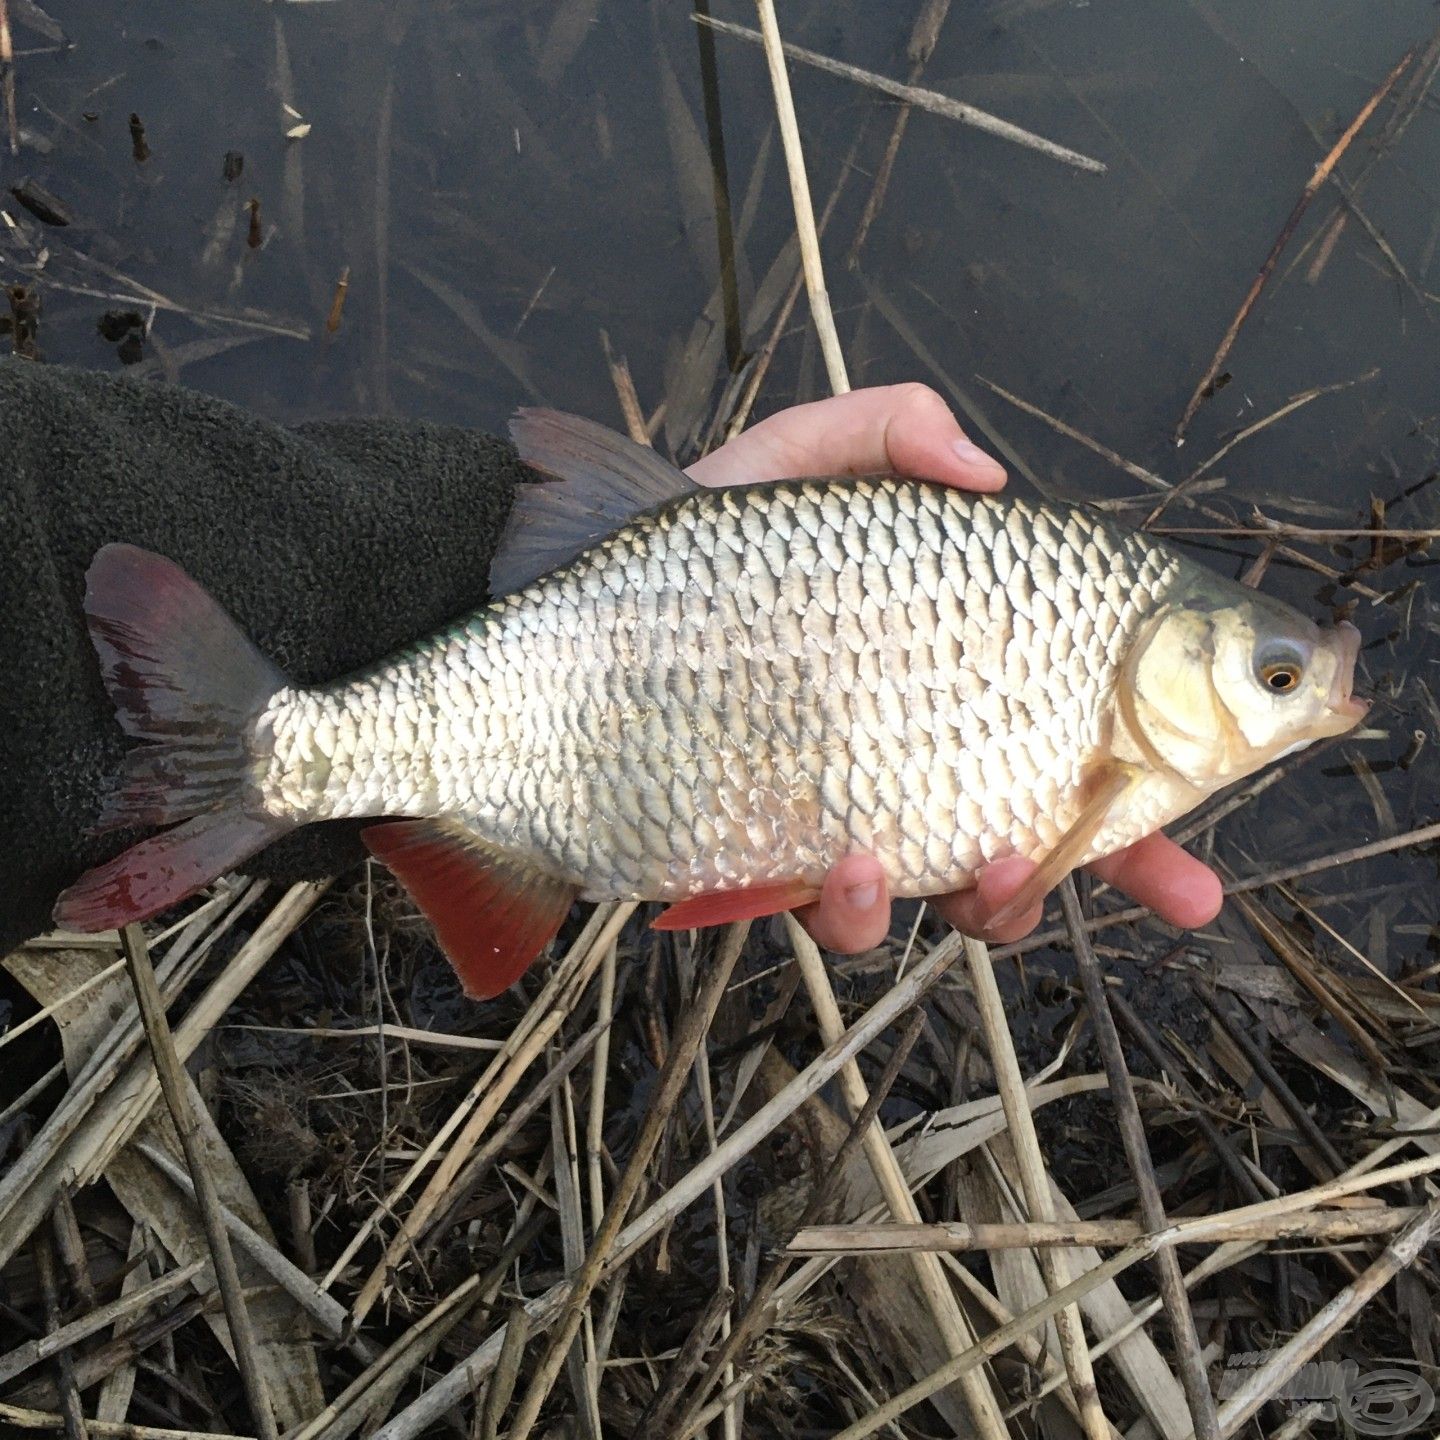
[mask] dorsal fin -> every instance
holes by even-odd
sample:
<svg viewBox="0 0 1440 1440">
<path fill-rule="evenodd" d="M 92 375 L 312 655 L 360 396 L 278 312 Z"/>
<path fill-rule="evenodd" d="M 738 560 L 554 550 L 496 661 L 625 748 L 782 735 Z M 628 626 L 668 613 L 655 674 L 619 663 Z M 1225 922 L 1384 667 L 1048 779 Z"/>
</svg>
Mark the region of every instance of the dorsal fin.
<svg viewBox="0 0 1440 1440">
<path fill-rule="evenodd" d="M 511 436 L 524 463 L 556 479 L 518 487 L 504 538 L 491 565 L 491 592 L 498 596 L 514 590 L 563 565 L 643 512 L 695 491 L 695 483 L 651 449 L 593 421 L 545 408 L 520 409 L 510 423 Z"/>
</svg>

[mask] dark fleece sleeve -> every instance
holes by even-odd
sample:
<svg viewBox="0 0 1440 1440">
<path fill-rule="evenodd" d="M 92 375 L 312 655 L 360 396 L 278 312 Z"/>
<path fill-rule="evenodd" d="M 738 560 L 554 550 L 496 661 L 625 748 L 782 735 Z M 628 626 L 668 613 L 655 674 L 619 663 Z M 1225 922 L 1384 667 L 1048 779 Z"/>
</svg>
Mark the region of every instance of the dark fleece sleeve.
<svg viewBox="0 0 1440 1440">
<path fill-rule="evenodd" d="M 100 545 L 119 540 L 152 549 L 178 562 L 224 604 L 261 648 L 298 682 L 320 683 L 365 665 L 474 608 L 486 598 L 489 563 L 522 469 L 509 444 L 485 434 L 418 423 L 373 420 L 314 423 L 287 430 L 196 392 L 14 360 L 0 360 L 0 635 L 4 638 L 0 731 L 0 954 L 49 927 L 54 899 L 77 875 L 135 840 L 136 834 L 88 835 L 106 781 L 127 748 L 102 687 L 81 611 L 86 566 Z M 357 824 L 334 823 L 310 827 L 278 843 L 250 867 L 283 880 L 335 873 L 361 857 Z"/>
</svg>

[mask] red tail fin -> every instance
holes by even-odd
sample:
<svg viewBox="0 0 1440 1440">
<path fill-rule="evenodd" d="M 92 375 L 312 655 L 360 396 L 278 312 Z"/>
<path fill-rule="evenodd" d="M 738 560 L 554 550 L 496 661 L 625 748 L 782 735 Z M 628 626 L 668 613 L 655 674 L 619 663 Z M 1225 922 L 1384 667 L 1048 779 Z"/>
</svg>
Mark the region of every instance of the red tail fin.
<svg viewBox="0 0 1440 1440">
<path fill-rule="evenodd" d="M 186 823 L 135 846 L 107 864 L 90 871 L 60 897 L 54 918 L 69 928 L 93 931 L 145 919 L 174 905 L 249 857 L 291 828 L 291 822 L 264 814 L 254 784 L 256 761 L 251 744 L 256 719 L 270 697 L 287 683 L 283 674 L 257 650 L 221 607 L 181 569 L 162 557 L 126 544 L 101 548 L 88 570 L 85 606 L 92 641 L 122 729 L 147 743 L 131 751 L 101 814 L 99 828 Z"/>
</svg>

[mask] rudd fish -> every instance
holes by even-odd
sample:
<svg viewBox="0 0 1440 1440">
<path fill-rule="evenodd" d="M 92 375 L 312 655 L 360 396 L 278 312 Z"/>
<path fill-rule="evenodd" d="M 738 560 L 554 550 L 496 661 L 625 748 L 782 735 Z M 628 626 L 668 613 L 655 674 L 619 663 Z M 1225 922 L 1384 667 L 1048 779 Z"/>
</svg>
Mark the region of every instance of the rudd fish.
<svg viewBox="0 0 1440 1440">
<path fill-rule="evenodd" d="M 296 687 L 261 656 L 211 598 L 171 562 L 126 545 L 102 548 L 87 575 L 88 624 L 122 727 L 145 744 L 131 751 L 101 823 L 171 827 L 83 876 L 57 903 L 58 922 L 85 931 L 142 920 L 170 907 L 298 825 L 337 817 L 385 817 L 364 836 L 428 915 L 469 994 L 489 997 L 511 984 L 553 936 L 575 898 L 670 901 L 658 924 L 675 928 L 777 912 L 815 899 L 828 868 L 853 850 L 876 855 L 896 896 L 924 896 L 968 886 L 986 863 L 1017 853 L 1041 864 L 1009 911 L 1019 914 L 1072 867 L 1125 846 L 1190 810 L 1209 793 L 1312 741 L 1350 729 L 1366 710 L 1350 693 L 1360 636 L 1349 624 L 1328 629 L 1086 509 L 986 496 L 899 478 L 799 480 L 702 491 L 653 453 L 585 420 L 528 410 L 512 426 L 522 457 L 557 480 L 524 487 L 491 581 L 503 598 L 365 672 L 320 688 Z"/>
</svg>

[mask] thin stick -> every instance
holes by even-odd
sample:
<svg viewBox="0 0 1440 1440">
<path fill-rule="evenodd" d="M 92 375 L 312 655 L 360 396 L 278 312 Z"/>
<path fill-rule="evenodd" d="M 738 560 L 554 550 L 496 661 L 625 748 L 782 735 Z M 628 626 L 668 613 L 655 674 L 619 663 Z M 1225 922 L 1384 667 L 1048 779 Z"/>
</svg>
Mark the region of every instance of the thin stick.
<svg viewBox="0 0 1440 1440">
<path fill-rule="evenodd" d="M 1025 1203 L 1032 1221 L 1054 1221 L 1054 1202 L 1033 1119 L 990 956 L 983 943 L 966 937 L 963 942 L 975 999 L 1018 1166 Z M 1081 1424 L 1092 1440 L 1102 1440 L 1111 1433 L 1098 1397 L 1078 1306 L 1072 1303 L 1059 1310 L 1055 1318 L 1064 1364 L 1080 1410 Z M 1066 1290 L 1071 1280 L 1068 1259 L 1056 1251 L 1039 1250 L 1037 1258 L 1047 1289 L 1053 1295 Z"/>
<path fill-rule="evenodd" d="M 822 1039 L 830 1046 L 843 1034 L 844 1026 L 818 946 L 791 913 L 784 916 L 792 947 L 808 990 Z M 937 1259 L 917 1252 L 913 1257 L 918 1283 L 949 1354 L 959 1354 L 974 1344 L 974 1334 Z M 862 1137 L 866 1155 L 884 1201 L 897 1221 L 919 1222 L 919 1213 L 905 1177 L 881 1125 L 873 1124 Z M 979 1432 L 1002 1438 L 1006 1433 L 996 1398 L 982 1371 L 969 1371 L 961 1386 Z M 842 1067 L 838 1077 L 842 1094 L 853 1115 L 863 1112 L 869 1097 L 858 1064 L 854 1059 Z"/>
<path fill-rule="evenodd" d="M 1159 1254 L 1171 1254 L 1180 1245 L 1308 1239 L 1336 1241 L 1393 1233 L 1411 1222 L 1420 1211 L 1417 1207 L 1376 1207 L 1349 1211 L 1328 1211 L 1229 1222 L 1224 1214 L 1196 1218 L 1197 1223 L 1173 1222 L 1161 1230 L 1150 1229 L 1144 1222 L 1123 1219 L 1013 1223 L 937 1222 L 933 1223 L 812 1226 L 799 1230 L 786 1249 L 788 1255 L 889 1254 L 926 1250 L 941 1253 L 963 1253 L 1030 1248 L 1112 1248 L 1153 1241 Z"/>
<path fill-rule="evenodd" d="M 1210 364 L 1195 387 L 1175 431 L 1174 440 L 1177 446 L 1183 443 L 1189 425 L 1224 364 L 1243 325 L 1253 309 L 1281 254 L 1290 240 L 1314 197 L 1359 132 L 1411 64 L 1416 52 L 1413 46 L 1392 70 L 1358 113 L 1328 153 L 1319 163 L 1292 210 L 1224 335 Z"/>
<path fill-rule="evenodd" d="M 616 356 L 613 351 L 608 333 L 602 328 L 599 332 L 603 351 L 629 437 L 638 444 L 648 446 L 652 443 L 628 361 L 624 355 Z"/>
<path fill-rule="evenodd" d="M 1373 380 L 1379 375 L 1379 367 L 1373 367 L 1364 374 L 1345 380 L 1311 388 L 1293 397 L 1276 410 L 1240 430 L 1191 472 L 1182 483 L 1188 485 L 1199 479 L 1232 450 L 1261 431 L 1315 400 Z"/>
<path fill-rule="evenodd" d="M 217 1440 L 213 1432 L 158 1427 L 121 1421 L 115 1422 L 87 1419 L 85 1423 L 89 1434 L 99 1440 L 164 1440 Z M 60 1430 L 65 1426 L 63 1417 L 55 1413 L 30 1409 L 0 1402 L 0 1421 L 21 1431 L 37 1431 Z M 252 1440 L 252 1437 L 226 1435 L 223 1440 Z"/>
<path fill-rule="evenodd" d="M 605 1026 L 598 1039 L 593 1054 L 586 1138 L 587 1174 L 591 1232 L 599 1228 L 604 1210 L 604 1190 L 601 1157 L 609 1063 L 610 1027 L 614 1014 L 617 962 L 617 947 L 614 941 L 608 946 L 602 965 L 597 1023 Z"/>
<path fill-rule="evenodd" d="M 162 1093 L 180 1139 L 192 1181 L 245 1395 L 260 1440 L 277 1440 L 276 1424 L 258 1360 L 257 1344 L 223 1219 L 215 1181 L 205 1162 L 196 1116 L 191 1109 L 183 1072 L 153 970 L 142 929 L 133 924 L 121 931 L 121 942 Z"/>
<path fill-rule="evenodd" d="M 817 232 L 797 122 L 773 0 L 756 0 L 763 42 L 774 93 L 777 115 L 788 171 L 802 261 L 812 313 L 833 394 L 845 393 L 851 389 L 836 330 L 823 272 Z"/>
<path fill-rule="evenodd" d="M 917 1009 L 900 1035 L 873 1090 L 866 1099 L 809 1198 L 800 1217 L 799 1228 L 815 1224 L 831 1202 L 866 1134 L 867 1135 L 923 1028 L 925 1014 Z M 674 1427 L 681 1434 L 690 1433 L 707 1396 L 758 1332 L 773 1321 L 772 1300 L 792 1265 L 784 1255 L 774 1258 L 758 1280 L 744 1312 L 711 1361 L 689 1407 Z"/>
<path fill-rule="evenodd" d="M 783 54 L 811 66 L 856 82 L 917 107 L 963 123 L 1090 173 L 1104 173 L 1108 168 L 1105 164 L 958 100 L 935 91 L 905 84 L 788 43 L 783 43 Z M 764 33 L 763 9 L 761 34 L 742 26 L 696 14 L 691 18 L 736 38 L 769 46 L 769 39 Z"/>
<path fill-rule="evenodd" d="M 1440 1199 L 1430 1203 L 1357 1279 L 1336 1295 L 1262 1365 L 1245 1374 L 1245 1380 L 1220 1408 L 1219 1416 L 1225 1436 L 1236 1433 L 1294 1374 L 1357 1315 L 1398 1272 L 1412 1264 L 1440 1226 Z"/>
<path fill-rule="evenodd" d="M 912 103 L 904 102 L 897 111 L 885 152 L 882 158 L 846 258 L 847 268 L 855 269 L 869 232 L 884 202 L 900 147 L 913 111 Z M 925 0 L 913 26 L 907 50 L 911 64 L 907 84 L 916 86 L 936 46 L 952 0 Z"/>
<path fill-rule="evenodd" d="M 0 85 L 3 89 L 3 97 L 6 119 L 9 150 L 12 156 L 18 156 L 20 148 L 16 101 L 13 44 L 8 8 L 8 0 L 0 0 Z"/>
<path fill-rule="evenodd" d="M 583 1321 L 588 1301 L 621 1234 L 625 1217 L 644 1183 L 661 1135 L 688 1080 L 694 1057 L 707 1032 L 748 934 L 748 921 L 727 926 L 699 992 L 679 1023 L 632 1153 L 582 1267 L 567 1296 L 546 1349 L 509 1429 L 510 1440 L 527 1440 Z"/>
<path fill-rule="evenodd" d="M 1104 980 L 1087 934 L 1073 875 L 1067 875 L 1060 888 L 1064 915 L 1110 1089 L 1123 1144 L 1136 1186 L 1144 1226 L 1154 1232 L 1165 1228 L 1166 1218 L 1134 1089 L 1109 1004 Z M 1154 1259 L 1157 1279 L 1179 1359 L 1181 1377 L 1198 1440 L 1218 1440 L 1219 1431 L 1214 1402 L 1179 1261 L 1173 1249 L 1161 1249 Z"/>
<path fill-rule="evenodd" d="M 726 1304 L 719 1321 L 721 1340 L 730 1333 L 731 1326 L 730 1306 L 734 1298 L 731 1275 L 724 1177 L 717 1176 L 713 1187 L 717 1267 L 716 1292 L 726 1295 Z M 696 1069 L 707 1142 L 712 1152 L 718 1143 L 714 1098 L 708 1055 L 703 1045 L 696 1056 Z M 723 1427 L 725 1440 L 739 1440 L 739 1409 L 732 1407 L 725 1412 Z M 694 1365 L 682 1371 L 684 1380 L 699 1366 L 703 1351 L 696 1354 Z M 727 1367 L 722 1378 L 726 1386 L 734 1380 L 733 1370 Z M 681 1374 L 682 1368 L 677 1362 L 671 1374 Z"/>
<path fill-rule="evenodd" d="M 208 1261 L 194 1261 L 135 1289 L 46 1335 L 22 1344 L 0 1358 L 0 1384 L 6 1384 L 35 1364 L 77 1343 L 136 1310 L 141 1310 L 187 1283 L 208 1265 Z"/>
</svg>

